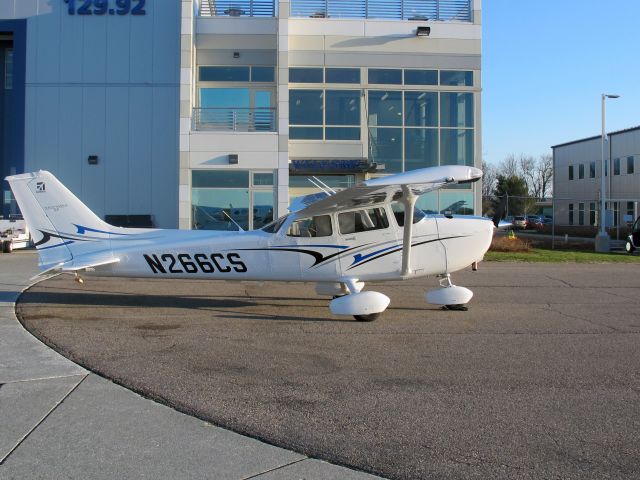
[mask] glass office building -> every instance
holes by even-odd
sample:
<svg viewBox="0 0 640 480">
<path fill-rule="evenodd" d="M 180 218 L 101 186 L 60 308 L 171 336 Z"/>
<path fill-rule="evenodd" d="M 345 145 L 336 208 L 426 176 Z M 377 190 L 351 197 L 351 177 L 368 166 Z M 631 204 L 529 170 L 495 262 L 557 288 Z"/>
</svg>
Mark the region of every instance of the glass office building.
<svg viewBox="0 0 640 480">
<path fill-rule="evenodd" d="M 96 213 L 119 224 L 138 216 L 150 217 L 155 226 L 171 228 L 216 229 L 258 228 L 286 212 L 291 198 L 318 190 L 308 179 L 314 176 L 333 189 L 346 188 L 368 178 L 436 165 L 458 164 L 481 165 L 481 0 L 202 0 L 77 2 L 29 0 L 1 0 L 0 5 L 0 141 L 0 170 L 2 175 L 45 169 L 52 171 Z M 479 213 L 480 187 L 476 185 L 444 190 L 422 197 L 420 207 L 431 212 Z M 15 202 L 3 184 L 3 214 L 15 212 Z"/>
<path fill-rule="evenodd" d="M 314 177 L 334 189 L 346 188 L 367 178 L 437 165 L 459 164 L 479 166 L 481 162 L 481 3 L 477 0 L 372 0 L 208 1 L 183 1 L 180 173 L 180 227 L 221 229 L 258 228 L 272 218 L 284 214 L 291 198 L 318 190 L 308 179 Z M 430 212 L 478 213 L 480 189 L 475 185 L 423 195 L 419 206 Z"/>
</svg>

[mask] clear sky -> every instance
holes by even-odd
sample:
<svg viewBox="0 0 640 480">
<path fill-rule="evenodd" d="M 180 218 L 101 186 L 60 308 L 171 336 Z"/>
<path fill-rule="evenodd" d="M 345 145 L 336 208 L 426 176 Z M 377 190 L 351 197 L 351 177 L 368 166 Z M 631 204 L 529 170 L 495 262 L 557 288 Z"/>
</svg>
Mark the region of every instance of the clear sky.
<svg viewBox="0 0 640 480">
<path fill-rule="evenodd" d="M 601 130 L 601 93 L 620 94 L 621 98 L 607 101 L 607 132 L 640 125 L 640 0 L 484 0 L 482 5 L 483 41 L 483 159 L 495 164 L 511 153 L 537 156 L 551 152 L 550 146 L 599 134 Z"/>
</svg>

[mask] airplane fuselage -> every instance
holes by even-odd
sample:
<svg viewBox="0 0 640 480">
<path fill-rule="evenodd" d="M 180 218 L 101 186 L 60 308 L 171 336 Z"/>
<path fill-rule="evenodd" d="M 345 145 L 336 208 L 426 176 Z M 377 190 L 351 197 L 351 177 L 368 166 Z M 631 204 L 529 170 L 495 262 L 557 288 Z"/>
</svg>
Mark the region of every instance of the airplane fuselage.
<svg viewBox="0 0 640 480">
<path fill-rule="evenodd" d="M 176 278 L 234 280 L 333 282 L 348 278 L 356 278 L 362 281 L 401 279 L 403 229 L 391 217 L 387 228 L 343 234 L 334 215 L 331 235 L 316 237 L 291 236 L 291 225 L 298 219 L 291 214 L 273 234 L 264 231 L 232 232 L 176 230 L 147 230 L 140 233 L 102 240 L 109 241 L 112 252 L 119 262 L 100 269 L 99 275 L 152 278 Z M 489 221 L 477 218 L 452 218 L 436 215 L 423 218 L 413 226 L 411 276 L 437 275 L 454 272 L 482 259 L 491 242 L 494 227 Z"/>
</svg>

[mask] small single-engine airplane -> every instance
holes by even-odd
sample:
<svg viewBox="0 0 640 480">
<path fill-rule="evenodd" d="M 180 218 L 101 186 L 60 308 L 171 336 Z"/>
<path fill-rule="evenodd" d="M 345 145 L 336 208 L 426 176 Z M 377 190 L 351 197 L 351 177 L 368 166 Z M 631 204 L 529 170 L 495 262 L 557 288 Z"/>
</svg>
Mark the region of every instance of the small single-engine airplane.
<svg viewBox="0 0 640 480">
<path fill-rule="evenodd" d="M 381 292 L 363 291 L 364 283 L 427 276 L 440 277 L 440 288 L 426 294 L 427 302 L 455 309 L 465 309 L 473 294 L 469 289 L 452 285 L 449 274 L 482 260 L 492 241 L 494 226 L 490 220 L 477 217 L 454 217 L 450 215 L 426 215 L 415 207 L 418 196 L 448 185 L 475 182 L 482 177 L 481 169 L 464 166 L 441 166 L 416 170 L 366 181 L 337 193 L 329 189 L 293 200 L 291 212 L 259 230 L 233 232 L 120 228 L 105 223 L 49 172 L 43 171 L 6 177 L 32 234 L 40 257 L 41 275 L 68 273 L 104 276 L 188 279 L 214 279 L 248 281 L 268 281 L 315 282 L 317 294 L 333 297 L 329 304 L 332 314 L 352 316 L 361 321 L 372 321 L 387 308 L 391 300 Z"/>
</svg>

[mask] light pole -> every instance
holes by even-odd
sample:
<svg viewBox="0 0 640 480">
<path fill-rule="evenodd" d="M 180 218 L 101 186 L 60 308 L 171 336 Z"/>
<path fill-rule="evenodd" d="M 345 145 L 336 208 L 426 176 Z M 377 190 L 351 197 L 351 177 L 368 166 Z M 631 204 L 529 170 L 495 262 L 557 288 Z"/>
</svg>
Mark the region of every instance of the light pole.
<svg viewBox="0 0 640 480">
<path fill-rule="evenodd" d="M 596 237 L 595 242 L 595 250 L 598 252 L 609 252 L 610 248 L 610 239 L 605 227 L 606 201 L 606 197 L 605 190 L 606 186 L 605 177 L 605 137 L 606 133 L 605 120 L 605 107 L 606 99 L 609 98 L 614 99 L 619 98 L 619 95 L 611 94 L 601 94 L 601 112 L 602 120 L 601 125 L 602 129 L 601 136 L 601 182 L 600 199 L 601 203 L 599 224 L 600 222 L 600 231 Z M 612 175 L 610 171 L 608 175 Z"/>
</svg>

